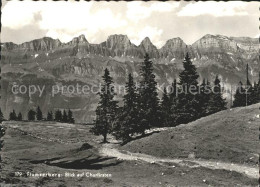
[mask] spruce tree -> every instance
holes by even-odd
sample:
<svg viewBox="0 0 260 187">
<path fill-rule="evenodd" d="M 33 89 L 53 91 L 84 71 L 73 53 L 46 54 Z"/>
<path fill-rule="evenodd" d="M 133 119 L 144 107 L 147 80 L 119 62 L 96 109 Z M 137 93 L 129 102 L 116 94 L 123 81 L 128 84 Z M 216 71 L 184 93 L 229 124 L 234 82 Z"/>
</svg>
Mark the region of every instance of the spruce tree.
<svg viewBox="0 0 260 187">
<path fill-rule="evenodd" d="M 47 121 L 53 121 L 53 115 L 52 111 L 50 112 L 48 112 L 47 117 Z"/>
<path fill-rule="evenodd" d="M 22 116 L 21 111 L 18 115 L 17 119 L 18 121 L 22 121 Z"/>
<path fill-rule="evenodd" d="M 29 121 L 34 121 L 35 119 L 36 112 L 34 110 L 30 109 L 28 112 L 27 117 Z"/>
<path fill-rule="evenodd" d="M 62 122 L 62 112 L 58 109 L 59 110 L 55 111 L 55 121 L 60 122 Z"/>
<path fill-rule="evenodd" d="M 178 89 L 177 85 L 177 81 L 175 78 L 171 86 L 171 91 L 169 95 L 169 101 L 170 103 L 174 103 L 177 97 Z"/>
<path fill-rule="evenodd" d="M 237 107 L 246 106 L 246 99 L 245 90 L 243 86 L 243 83 L 240 81 L 235 93 L 234 98 L 233 107 Z"/>
<path fill-rule="evenodd" d="M 102 135 L 103 137 L 103 142 L 107 142 L 107 136 L 110 132 L 111 134 L 112 124 L 115 119 L 117 107 L 117 103 L 114 99 L 115 94 L 114 90 L 113 81 L 107 68 L 106 68 L 103 76 L 102 77 L 104 82 L 101 88 L 101 92 L 97 94 L 100 96 L 100 100 L 97 107 L 96 112 L 96 117 L 95 124 L 91 131 L 96 135 Z"/>
<path fill-rule="evenodd" d="M 14 110 L 10 113 L 9 118 L 9 120 L 17 120 L 17 118 L 15 110 Z"/>
<path fill-rule="evenodd" d="M 129 141 L 131 137 L 134 133 L 138 132 L 138 119 L 137 98 L 137 92 L 132 75 L 130 73 L 128 76 L 128 81 L 126 84 L 126 92 L 123 98 L 124 104 L 124 105 L 118 112 L 117 119 L 114 123 L 113 128 L 113 135 L 118 139 L 122 139 L 124 143 L 125 142 Z"/>
<path fill-rule="evenodd" d="M 170 99 L 167 92 L 166 87 L 164 87 L 162 99 L 161 106 L 160 105 L 161 111 L 161 118 L 163 126 L 168 126 L 172 125 L 171 114 L 171 106 Z"/>
<path fill-rule="evenodd" d="M 203 117 L 208 115 L 208 110 L 209 102 L 212 92 L 211 87 L 209 81 L 206 81 L 205 78 L 204 78 L 201 85 L 200 86 L 200 90 L 199 95 L 200 99 L 201 115 L 199 116 Z"/>
<path fill-rule="evenodd" d="M 257 84 L 255 81 L 254 84 L 252 86 L 251 90 L 249 92 L 251 91 L 249 100 L 249 104 L 253 104 L 257 103 L 257 94 L 258 96 L 257 91 L 258 91 L 257 88 Z"/>
<path fill-rule="evenodd" d="M 65 110 L 63 110 L 62 120 L 65 124 L 66 123 L 68 122 L 68 118 L 67 114 Z"/>
<path fill-rule="evenodd" d="M 15 110 L 13 110 L 13 120 L 17 120 L 17 116 Z"/>
<path fill-rule="evenodd" d="M 139 90 L 139 100 L 138 107 L 139 111 L 140 119 L 138 130 L 138 132 L 143 134 L 144 135 L 146 129 L 150 129 L 152 127 L 160 126 L 159 123 L 159 102 L 157 90 L 157 83 L 155 80 L 155 76 L 153 72 L 153 64 L 149 57 L 147 53 L 144 58 L 144 62 L 141 64 L 141 68 L 140 73 L 141 78 Z"/>
<path fill-rule="evenodd" d="M 72 111 L 69 109 L 68 114 L 68 122 L 74 124 L 75 122 L 75 120 L 74 120 Z"/>
<path fill-rule="evenodd" d="M 3 120 L 4 122 L 4 117 L 2 112 L 0 107 L 0 122 L 1 124 Z"/>
<path fill-rule="evenodd" d="M 38 106 L 36 110 L 36 117 L 38 121 L 42 120 L 43 116 L 42 117 L 42 112 L 39 106 Z"/>
<path fill-rule="evenodd" d="M 199 77 L 198 72 L 197 74 L 196 68 L 192 63 L 188 53 L 187 53 L 183 62 L 183 65 L 184 69 L 179 75 L 179 83 L 181 91 L 181 92 L 178 96 L 178 107 L 177 105 L 178 116 L 177 123 L 187 123 L 191 121 L 196 119 L 200 114 L 201 112 L 201 108 L 199 105 L 198 85 L 198 81 L 197 80 Z"/>
<path fill-rule="evenodd" d="M 257 103 L 260 102 L 260 71 L 259 73 L 259 77 L 258 82 L 256 88 L 257 86 L 256 91 L 256 101 Z"/>
<path fill-rule="evenodd" d="M 177 111 L 178 95 L 178 90 L 177 81 L 175 78 L 172 84 L 172 88 L 171 91 L 169 95 L 170 110 L 170 114 L 171 126 L 175 126 L 177 125 L 176 121 L 177 123 L 178 116 Z"/>
<path fill-rule="evenodd" d="M 226 104 L 225 99 L 223 99 L 221 86 L 220 85 L 220 81 L 217 75 L 214 82 L 214 86 L 212 90 L 213 91 L 211 95 L 211 97 L 209 101 L 209 106 L 208 111 L 209 109 L 209 114 L 212 114 L 220 111 L 226 109 Z"/>
<path fill-rule="evenodd" d="M 249 79 L 247 77 L 247 83 L 245 87 L 246 91 L 245 89 L 246 99 L 246 105 L 250 105 L 254 103 L 254 88 L 251 83 Z"/>
</svg>

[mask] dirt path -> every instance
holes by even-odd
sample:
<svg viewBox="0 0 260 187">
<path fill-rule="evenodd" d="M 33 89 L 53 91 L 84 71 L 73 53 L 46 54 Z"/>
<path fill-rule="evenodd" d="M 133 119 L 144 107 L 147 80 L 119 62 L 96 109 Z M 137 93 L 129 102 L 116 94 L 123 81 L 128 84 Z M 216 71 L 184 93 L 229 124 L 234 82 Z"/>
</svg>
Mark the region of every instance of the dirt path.
<svg viewBox="0 0 260 187">
<path fill-rule="evenodd" d="M 219 162 L 215 161 L 211 161 L 196 159 L 169 159 L 154 157 L 149 155 L 138 153 L 133 153 L 126 151 L 122 152 L 117 149 L 115 144 L 104 144 L 100 150 L 100 154 L 104 156 L 115 157 L 120 160 L 140 160 L 151 163 L 154 163 L 162 165 L 169 167 L 169 163 L 176 164 L 181 165 L 179 166 L 198 167 L 203 167 L 211 169 L 221 169 L 230 171 L 234 171 L 245 175 L 251 178 L 255 178 L 257 179 L 259 177 L 258 172 L 258 168 L 244 165 L 229 163 Z M 171 167 L 175 167 L 174 165 Z"/>
</svg>

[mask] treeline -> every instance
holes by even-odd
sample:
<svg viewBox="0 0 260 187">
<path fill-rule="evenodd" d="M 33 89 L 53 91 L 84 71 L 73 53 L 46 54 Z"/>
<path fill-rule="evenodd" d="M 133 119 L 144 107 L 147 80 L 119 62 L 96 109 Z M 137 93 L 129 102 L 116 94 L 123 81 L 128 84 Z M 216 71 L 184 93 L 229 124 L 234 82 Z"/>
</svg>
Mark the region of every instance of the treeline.
<svg viewBox="0 0 260 187">
<path fill-rule="evenodd" d="M 153 72 L 153 64 L 148 55 L 146 55 L 140 69 L 140 82 L 135 82 L 131 74 L 128 75 L 128 80 L 125 87 L 125 94 L 123 97 L 123 106 L 119 107 L 117 102 L 114 98 L 115 94 L 114 85 L 112 78 L 109 73 L 108 69 L 105 69 L 104 75 L 102 76 L 103 82 L 100 93 L 98 93 L 100 100 L 97 107 L 95 124 L 91 131 L 97 135 L 102 135 L 105 143 L 107 140 L 107 136 L 109 133 L 113 135 L 118 139 L 121 139 L 125 142 L 130 140 L 133 135 L 140 134 L 144 135 L 146 130 L 155 127 L 175 126 L 181 124 L 190 122 L 204 116 L 226 109 L 226 102 L 222 95 L 222 90 L 218 76 L 217 75 L 212 85 L 208 80 L 203 80 L 202 84 L 198 83 L 199 76 L 196 69 L 187 53 L 183 62 L 184 71 L 180 72 L 178 81 L 174 80 L 171 86 L 165 87 L 162 98 L 160 100 L 158 95 L 156 78 Z"/>
<path fill-rule="evenodd" d="M 62 111 L 58 109 L 58 111 L 57 109 L 53 115 L 53 113 L 52 111 L 48 112 L 46 118 L 43 118 L 43 115 L 41 110 L 39 106 L 38 106 L 36 110 L 30 109 L 27 114 L 27 120 L 30 121 L 36 121 L 34 120 L 40 121 L 44 121 L 42 120 L 49 121 L 53 121 L 65 123 L 75 123 L 75 122 L 72 111 L 69 109 L 68 111 L 64 110 Z M 17 116 L 15 110 L 13 110 L 9 115 L 9 120 L 20 121 L 24 120 L 23 119 L 21 112 L 20 112 Z M 3 115 L 0 109 L 0 117 L 1 119 L 1 115 L 3 119 Z"/>
<path fill-rule="evenodd" d="M 249 105 L 253 104 L 258 103 L 260 102 L 260 72 L 259 74 L 259 79 L 257 83 L 255 81 L 253 85 L 252 85 L 247 75 L 247 78 L 246 85 L 242 85 L 244 84 L 240 81 L 235 93 L 234 98 L 233 107 L 240 107 Z"/>
</svg>

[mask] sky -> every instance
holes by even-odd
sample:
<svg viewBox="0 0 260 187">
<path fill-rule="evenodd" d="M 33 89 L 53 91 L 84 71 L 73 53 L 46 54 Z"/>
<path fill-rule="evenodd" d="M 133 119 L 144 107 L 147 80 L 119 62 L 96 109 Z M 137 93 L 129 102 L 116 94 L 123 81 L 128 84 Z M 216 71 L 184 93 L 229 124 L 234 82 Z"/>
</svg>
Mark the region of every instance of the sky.
<svg viewBox="0 0 260 187">
<path fill-rule="evenodd" d="M 84 34 L 87 40 L 91 43 L 100 43 L 106 40 L 109 35 L 116 34 L 124 34 L 128 36 L 132 43 L 138 45 L 145 37 L 149 37 L 154 44 L 159 48 L 163 46 L 168 39 L 179 37 L 183 39 L 186 44 L 191 44 L 207 34 L 231 36 L 243 36 L 257 38 L 260 33 L 258 29 L 259 25 L 259 2 L 243 2 L 239 1 L 223 2 L 216 2 L 212 1 L 204 2 L 179 2 L 175 1 L 165 2 L 154 1 L 146 2 L 126 2 L 122 1 L 118 2 L 97 2 L 93 1 L 89 2 L 83 1 L 78 2 L 46 1 L 19 1 L 13 0 L 8 2 L 4 1 L 1 9 L 2 13 L 1 23 L 2 22 L 1 42 L 13 42 L 18 44 L 47 36 L 58 39 L 62 42 L 68 42 L 74 37 Z"/>
</svg>

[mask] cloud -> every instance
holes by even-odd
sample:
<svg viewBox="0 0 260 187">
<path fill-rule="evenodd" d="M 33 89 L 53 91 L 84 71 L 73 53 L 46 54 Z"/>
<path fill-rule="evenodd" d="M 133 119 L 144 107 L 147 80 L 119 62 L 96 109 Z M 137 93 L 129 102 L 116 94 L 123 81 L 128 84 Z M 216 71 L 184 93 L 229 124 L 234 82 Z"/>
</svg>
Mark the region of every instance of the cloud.
<svg viewBox="0 0 260 187">
<path fill-rule="evenodd" d="M 158 47 L 161 47 L 163 45 L 163 41 L 160 40 L 162 35 L 163 31 L 162 29 L 159 29 L 156 27 L 147 26 L 138 32 L 135 31 L 137 30 L 129 30 L 129 32 L 127 33 L 132 43 L 136 44 L 134 45 L 139 45 L 141 42 L 145 37 L 149 37 L 150 39 L 153 43 L 155 45 Z"/>
<path fill-rule="evenodd" d="M 2 19 L 1 19 L 3 27 L 8 27 L 12 29 L 17 29 L 30 24 L 34 22 L 34 15 L 40 10 L 39 6 L 35 6 L 35 8 L 32 8 L 33 5 L 36 5 L 36 2 L 30 2 L 26 1 L 22 2 L 16 1 L 11 1 L 7 3 L 2 10 Z"/>
<path fill-rule="evenodd" d="M 200 2 L 192 3 L 188 4 L 180 10 L 177 14 L 179 16 L 192 16 L 207 15 L 211 15 L 216 17 L 229 16 L 243 16 L 248 15 L 248 12 L 244 9 L 246 9 L 247 3 L 245 2 L 238 2 L 234 1 L 236 2 Z"/>
<path fill-rule="evenodd" d="M 7 3 L 3 9 L 3 13 L 2 22 L 3 26 L 13 29 L 18 29 L 33 23 L 41 29 L 47 31 L 47 36 L 58 38 L 65 42 L 71 40 L 71 38 L 76 36 L 80 33 L 83 33 L 87 35 L 87 37 L 94 37 L 95 33 L 99 31 L 99 30 L 112 29 L 125 26 L 127 25 L 127 21 L 123 19 L 122 14 L 114 12 L 112 12 L 110 8 L 102 8 L 92 12 L 91 9 L 94 2 L 52 2 L 16 1 L 12 1 Z M 36 18 L 41 19 L 36 21 Z"/>
<path fill-rule="evenodd" d="M 179 7 L 179 2 L 170 2 L 172 3 L 164 2 L 157 2 L 149 3 L 149 4 L 151 6 L 146 6 L 148 3 L 140 2 L 129 2 L 127 5 L 127 10 L 126 14 L 128 19 L 132 21 L 138 22 L 140 19 L 144 19 L 149 17 L 153 12 L 169 12 Z"/>
</svg>

